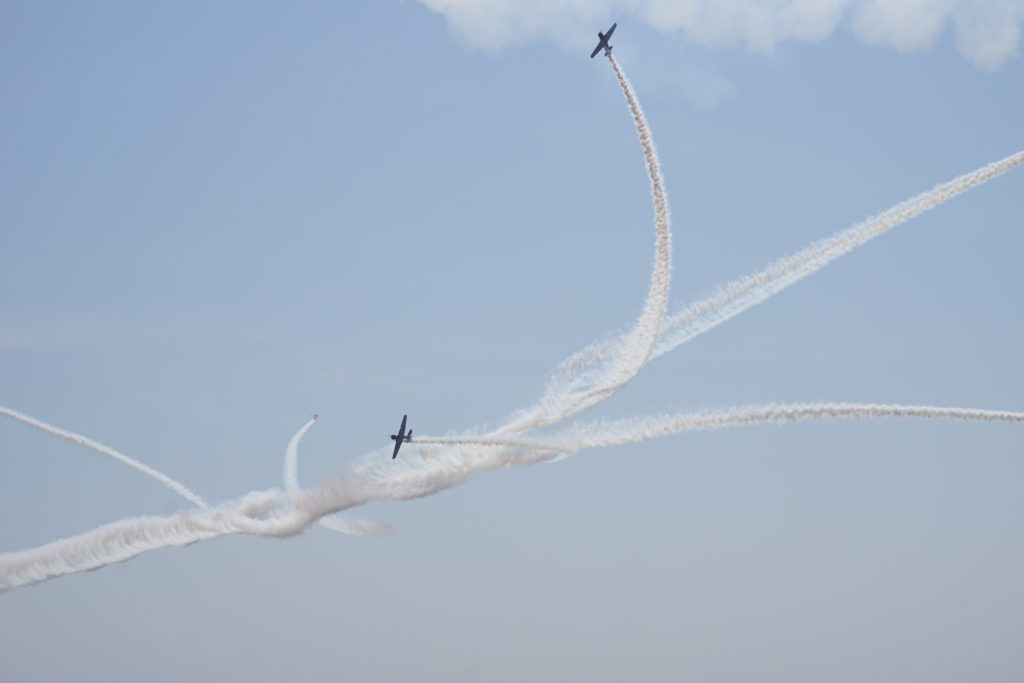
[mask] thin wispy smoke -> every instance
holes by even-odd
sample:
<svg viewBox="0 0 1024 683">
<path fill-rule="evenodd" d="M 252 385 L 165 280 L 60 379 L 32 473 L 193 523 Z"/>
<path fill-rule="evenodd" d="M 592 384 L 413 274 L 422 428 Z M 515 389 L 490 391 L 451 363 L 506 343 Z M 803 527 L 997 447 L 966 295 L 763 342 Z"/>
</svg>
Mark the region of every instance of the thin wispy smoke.
<svg viewBox="0 0 1024 683">
<path fill-rule="evenodd" d="M 350 535 L 379 537 L 395 535 L 396 531 L 392 525 L 384 522 L 355 517 L 336 516 L 325 517 L 318 520 L 319 525 L 330 530 Z"/>
<path fill-rule="evenodd" d="M 523 449 L 535 451 L 551 451 L 555 452 L 563 450 L 561 446 L 550 444 L 524 440 L 491 439 L 487 438 L 459 438 L 417 438 L 414 444 L 421 445 L 470 446 L 478 446 L 513 449 Z"/>
<path fill-rule="evenodd" d="M 159 482 L 188 501 L 202 508 L 206 507 L 205 501 L 198 495 L 186 486 L 161 472 L 110 447 L 86 437 L 52 425 L 12 409 L 0 406 L 0 414 L 76 444 L 80 445 L 113 459 Z"/>
<path fill-rule="evenodd" d="M 199 507 L 168 516 L 125 519 L 32 549 L 0 555 L 0 592 L 69 574 L 103 567 L 157 548 L 186 545 L 232 533 L 286 539 L 306 532 L 314 522 L 349 533 L 386 533 L 386 524 L 329 517 L 371 502 L 405 500 L 431 495 L 462 484 L 479 473 L 511 466 L 527 465 L 592 448 L 643 441 L 687 431 L 800 420 L 879 418 L 889 417 L 1024 422 L 1024 413 L 941 407 L 834 403 L 749 407 L 717 412 L 659 416 L 577 425 L 538 442 L 517 437 L 544 426 L 555 424 L 613 394 L 633 378 L 650 360 L 772 295 L 888 229 L 1024 162 L 1023 151 L 946 183 L 772 265 L 761 272 L 729 284 L 714 295 L 666 319 L 671 253 L 668 206 L 650 133 L 636 97 L 619 65 L 611 59 L 637 128 L 651 181 L 656 233 L 654 273 L 642 313 L 630 332 L 589 346 L 560 365 L 537 406 L 523 412 L 489 434 L 419 439 L 406 445 L 399 460 L 392 460 L 390 448 L 352 459 L 313 488 L 301 488 L 298 477 L 298 448 L 316 419 L 305 423 L 287 445 L 283 470 L 284 488 L 253 492 L 240 499 L 209 508 L 194 493 L 176 481 L 101 444 L 3 407 L 0 413 L 112 457 L 164 483 Z"/>
</svg>

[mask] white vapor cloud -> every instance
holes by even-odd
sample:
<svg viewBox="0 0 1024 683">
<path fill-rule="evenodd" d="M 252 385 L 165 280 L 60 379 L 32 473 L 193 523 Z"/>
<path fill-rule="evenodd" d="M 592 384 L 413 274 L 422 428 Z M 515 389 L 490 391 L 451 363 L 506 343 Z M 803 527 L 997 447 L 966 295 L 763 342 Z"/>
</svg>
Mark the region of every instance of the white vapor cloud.
<svg viewBox="0 0 1024 683">
<path fill-rule="evenodd" d="M 1021 26 L 1024 21 L 1024 0 L 417 0 L 445 18 L 455 34 L 473 48 L 492 50 L 547 39 L 574 50 L 580 46 L 582 24 L 604 31 L 606 22 L 638 20 L 663 33 L 679 33 L 690 43 L 713 48 L 741 48 L 767 54 L 783 41 L 821 42 L 840 29 L 849 30 L 862 43 L 907 52 L 929 49 L 950 26 L 957 49 L 972 63 L 982 69 L 994 70 L 1016 54 Z"/>
</svg>

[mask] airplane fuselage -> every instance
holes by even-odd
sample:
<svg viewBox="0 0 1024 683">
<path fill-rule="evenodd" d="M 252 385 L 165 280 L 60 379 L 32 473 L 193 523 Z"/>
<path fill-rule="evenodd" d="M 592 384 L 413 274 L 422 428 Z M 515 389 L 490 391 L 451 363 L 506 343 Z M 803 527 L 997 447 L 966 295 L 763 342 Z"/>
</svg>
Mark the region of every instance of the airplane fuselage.
<svg viewBox="0 0 1024 683">
<path fill-rule="evenodd" d="M 407 415 L 404 415 L 397 434 L 393 434 L 390 438 L 395 442 L 392 459 L 396 458 L 399 450 L 404 442 L 411 441 L 412 439 L 412 430 L 406 431 Z"/>
<path fill-rule="evenodd" d="M 610 38 L 615 30 L 617 23 L 613 23 L 611 27 L 606 33 L 598 32 L 599 43 L 594 49 L 591 55 L 591 59 L 598 54 L 603 48 L 605 56 L 611 56 L 612 47 L 608 42 Z"/>
</svg>

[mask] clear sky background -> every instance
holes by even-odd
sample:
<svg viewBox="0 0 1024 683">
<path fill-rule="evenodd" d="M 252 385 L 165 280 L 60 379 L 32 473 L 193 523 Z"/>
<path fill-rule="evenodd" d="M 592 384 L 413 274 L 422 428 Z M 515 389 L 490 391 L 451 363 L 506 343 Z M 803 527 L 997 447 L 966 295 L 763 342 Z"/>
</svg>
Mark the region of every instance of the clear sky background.
<svg viewBox="0 0 1024 683">
<path fill-rule="evenodd" d="M 342 462 L 385 444 L 404 412 L 417 432 L 437 434 L 498 421 L 535 398 L 551 368 L 572 351 L 634 320 L 646 292 L 654 243 L 648 185 L 635 133 L 609 64 L 586 58 L 600 31 L 616 19 L 615 54 L 637 88 L 658 145 L 674 217 L 673 307 L 936 184 L 1024 148 L 1024 61 L 1012 54 L 982 69 L 947 21 L 920 44 L 875 40 L 850 8 L 819 42 L 780 39 L 774 46 L 675 30 L 609 4 L 544 26 L 527 11 L 501 33 L 410 1 L 344 3 L 4 3 L 0 8 L 0 403 L 106 442 L 185 482 L 213 502 L 280 484 L 283 447 L 312 411 L 322 416 L 303 444 L 299 478 L 311 484 Z M 1024 433 L 1019 425 L 883 421 L 746 428 L 592 451 L 558 463 L 489 473 L 435 497 L 358 511 L 396 524 L 401 534 L 378 540 L 320 530 L 284 542 L 236 536 L 147 554 L 128 562 L 0 596 L 0 679 L 6 681 L 474 681 L 1018 681 L 1024 678 Z M 607 418 L 765 402 L 860 401 L 1022 410 L 1023 172 L 1017 169 L 902 226 L 735 320 L 653 362 L 628 388 L 592 412 Z M 183 507 L 170 491 L 111 460 L 7 420 L 0 423 L 0 551 L 24 549 L 128 516 L 168 513 Z"/>
</svg>

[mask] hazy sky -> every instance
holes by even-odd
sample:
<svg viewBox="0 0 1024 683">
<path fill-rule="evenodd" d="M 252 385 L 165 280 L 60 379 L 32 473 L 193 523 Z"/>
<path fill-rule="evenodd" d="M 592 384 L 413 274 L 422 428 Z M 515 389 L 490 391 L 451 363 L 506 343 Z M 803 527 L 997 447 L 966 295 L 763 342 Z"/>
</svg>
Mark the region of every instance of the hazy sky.
<svg viewBox="0 0 1024 683">
<path fill-rule="evenodd" d="M 729 4 L 735 14 L 709 17 L 703 2 L 484 3 L 467 19 L 464 2 L 4 3 L 0 8 L 0 193 L 0 403 L 98 439 L 172 475 L 214 502 L 280 484 L 284 446 L 312 411 L 322 416 L 303 443 L 299 478 L 311 484 L 343 462 L 384 445 L 405 412 L 416 432 L 438 434 L 499 421 L 537 396 L 549 371 L 569 353 L 636 318 L 646 292 L 652 255 L 650 192 L 634 130 L 608 62 L 587 57 L 599 31 L 618 20 L 614 53 L 635 84 L 661 154 L 675 233 L 673 307 L 947 179 L 1024 148 L 1024 63 L 1012 48 L 1023 15 L 1018 2 Z M 865 420 L 746 428 L 585 452 L 559 463 L 489 473 L 439 496 L 358 511 L 398 526 L 399 536 L 368 540 L 319 529 L 287 542 L 235 536 L 164 551 L 0 596 L 0 679 L 6 681 L 357 680 L 498 681 L 1018 681 L 1024 678 L 1024 463 L 1020 425 Z M 609 417 L 770 402 L 862 401 L 1021 410 L 1024 171 L 1016 170 L 903 225 L 780 295 L 653 363 L 627 389 L 585 417 Z M 0 552 L 28 548 L 128 516 L 169 513 L 184 505 L 171 491 L 101 456 L 6 420 L 0 422 Z M 811 31 L 800 8 L 831 7 Z"/>
</svg>

